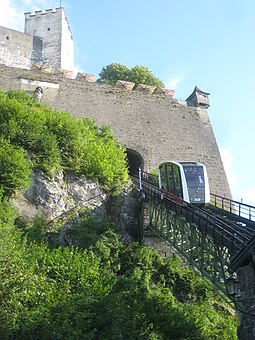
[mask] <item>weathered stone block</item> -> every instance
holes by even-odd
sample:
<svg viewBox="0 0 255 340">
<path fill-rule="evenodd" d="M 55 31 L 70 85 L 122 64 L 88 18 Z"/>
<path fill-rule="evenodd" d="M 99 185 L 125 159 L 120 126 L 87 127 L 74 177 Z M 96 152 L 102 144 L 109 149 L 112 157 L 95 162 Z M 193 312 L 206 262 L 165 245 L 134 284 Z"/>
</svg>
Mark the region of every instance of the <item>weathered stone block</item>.
<svg viewBox="0 0 255 340">
<path fill-rule="evenodd" d="M 155 94 L 169 97 L 173 97 L 173 96 L 175 92 L 175 90 L 167 89 L 163 88 L 159 88 L 155 90 L 154 93 Z"/>
<path fill-rule="evenodd" d="M 54 74 L 58 75 L 62 75 L 64 77 L 68 79 L 71 79 L 73 74 L 73 71 L 60 69 L 61 68 L 57 68 L 54 70 Z"/>
<path fill-rule="evenodd" d="M 155 86 L 151 86 L 142 84 L 138 84 L 136 88 L 135 87 L 135 91 L 138 91 L 144 93 L 152 94 L 156 88 Z"/>
<path fill-rule="evenodd" d="M 124 89 L 130 91 L 134 88 L 135 84 L 136 83 L 120 80 L 118 80 L 115 85 L 116 88 Z"/>
<path fill-rule="evenodd" d="M 96 78 L 96 75 L 92 74 L 78 72 L 76 76 L 76 79 L 79 80 L 84 80 L 88 82 L 94 82 Z"/>
</svg>

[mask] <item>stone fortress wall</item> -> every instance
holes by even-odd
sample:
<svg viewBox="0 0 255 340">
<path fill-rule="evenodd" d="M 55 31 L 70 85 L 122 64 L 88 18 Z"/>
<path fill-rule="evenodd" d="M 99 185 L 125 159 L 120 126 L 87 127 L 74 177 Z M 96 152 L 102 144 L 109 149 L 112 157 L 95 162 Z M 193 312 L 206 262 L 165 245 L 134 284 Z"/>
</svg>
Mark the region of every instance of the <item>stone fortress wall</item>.
<svg viewBox="0 0 255 340">
<path fill-rule="evenodd" d="M 43 73 L 39 70 L 28 70 L 8 67 L 0 64 L 0 89 L 6 91 L 11 88 L 22 90 L 32 93 L 38 85 L 43 88 L 43 102 L 53 108 L 69 112 L 78 118 L 89 117 L 96 120 L 97 125 L 107 124 L 123 147 L 127 148 L 129 155 L 138 155 L 146 172 L 154 169 L 162 162 L 169 160 L 196 161 L 203 163 L 207 166 L 210 184 L 211 192 L 231 198 L 231 193 L 212 127 L 209 119 L 207 110 L 196 107 L 191 107 L 181 104 L 171 97 L 154 94 L 149 94 L 138 91 L 130 91 L 107 85 L 101 85 L 81 79 L 68 79 L 62 74 Z"/>
<path fill-rule="evenodd" d="M 146 172 L 154 169 L 161 163 L 168 160 L 193 161 L 204 163 L 207 167 L 212 192 L 227 197 L 231 197 L 231 193 L 207 110 L 209 106 L 208 94 L 196 88 L 184 103 L 172 98 L 174 91 L 163 89 L 156 90 L 152 87 L 140 84 L 135 88 L 133 83 L 118 81 L 115 86 L 101 85 L 94 82 L 95 76 L 91 74 L 78 73 L 76 79 L 72 79 L 74 66 L 73 59 L 73 36 L 63 8 L 59 7 L 55 9 L 25 13 L 25 33 L 6 28 L 0 26 L 0 89 L 6 91 L 10 88 L 24 90 L 32 94 L 39 85 L 43 90 L 43 102 L 56 109 L 67 111 L 79 118 L 86 117 L 95 118 L 97 125 L 108 124 L 121 145 L 126 148 L 131 172 L 137 171 L 140 164 Z"/>
<path fill-rule="evenodd" d="M 0 26 L 0 63 L 4 64 L 11 67 L 30 69 L 33 64 L 45 64 L 57 68 L 74 71 L 74 41 L 70 26 L 67 18 L 62 7 L 54 9 L 48 9 L 45 11 L 36 11 L 34 14 L 30 12 L 25 13 L 24 33 Z"/>
<path fill-rule="evenodd" d="M 37 42 L 39 47 L 38 51 L 41 49 L 40 44 L 40 38 L 37 39 L 31 35 L 20 32 L 7 28 L 0 26 L 0 63 L 8 66 L 26 69 L 31 69 L 31 64 L 33 57 L 33 45 Z M 40 55 L 38 59 L 33 62 L 40 62 Z"/>
</svg>

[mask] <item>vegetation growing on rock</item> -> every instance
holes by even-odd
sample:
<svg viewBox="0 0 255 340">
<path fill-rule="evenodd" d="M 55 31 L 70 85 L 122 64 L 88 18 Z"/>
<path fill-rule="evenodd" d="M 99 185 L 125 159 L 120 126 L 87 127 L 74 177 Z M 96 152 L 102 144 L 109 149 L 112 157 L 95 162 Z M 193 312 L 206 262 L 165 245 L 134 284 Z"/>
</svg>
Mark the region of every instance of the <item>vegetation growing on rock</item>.
<svg viewBox="0 0 255 340">
<path fill-rule="evenodd" d="M 118 192 L 127 180 L 128 174 L 125 151 L 116 140 L 107 126 L 98 127 L 93 120 L 86 118 L 78 120 L 69 113 L 53 110 L 46 106 L 37 102 L 23 91 L 10 91 L 6 93 L 0 92 L 0 134 L 1 138 L 0 149 L 0 156 L 3 164 L 3 157 L 6 158 L 6 168 L 10 162 L 13 166 L 13 173 L 10 166 L 7 173 L 5 167 L 2 171 L 5 175 L 0 172 L 0 185 L 8 192 L 27 186 L 26 180 L 28 173 L 28 162 L 25 158 L 26 154 L 30 160 L 30 167 L 41 170 L 53 176 L 57 171 L 62 170 L 85 176 L 90 179 L 97 179 L 107 191 Z M 6 156 L 8 152 L 13 155 L 11 159 Z M 18 173 L 21 177 L 18 182 Z"/>
<path fill-rule="evenodd" d="M 0 320 L 0 329 L 1 339 L 116 339 L 237 339 L 236 332 L 238 321 L 228 310 L 226 303 L 220 299 L 210 285 L 206 283 L 192 270 L 184 266 L 178 256 L 164 259 L 154 251 L 135 243 L 126 244 L 122 243 L 114 225 L 110 221 L 102 220 L 96 226 L 89 216 L 84 214 L 79 225 L 78 246 L 67 245 L 66 247 L 45 243 L 45 221 L 37 219 L 33 225 L 23 225 L 23 229 L 15 222 L 13 210 L 4 199 L 0 202 Z"/>
</svg>

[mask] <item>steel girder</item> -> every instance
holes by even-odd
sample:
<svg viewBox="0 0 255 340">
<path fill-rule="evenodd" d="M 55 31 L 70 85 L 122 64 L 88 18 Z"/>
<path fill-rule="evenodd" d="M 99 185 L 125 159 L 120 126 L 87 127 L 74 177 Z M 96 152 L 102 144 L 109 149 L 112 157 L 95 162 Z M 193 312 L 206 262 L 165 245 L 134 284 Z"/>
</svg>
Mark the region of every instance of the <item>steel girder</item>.
<svg viewBox="0 0 255 340">
<path fill-rule="evenodd" d="M 159 235 L 178 251 L 179 254 L 186 259 L 188 263 L 199 271 L 227 296 L 228 296 L 224 281 L 228 275 L 229 277 L 228 268 L 231 258 L 230 252 L 227 247 L 215 243 L 210 235 L 200 230 L 199 229 L 196 224 L 187 222 L 185 218 L 176 214 L 168 208 L 160 203 L 156 200 L 150 200 L 146 204 L 148 212 L 148 227 L 150 228 Z"/>
</svg>

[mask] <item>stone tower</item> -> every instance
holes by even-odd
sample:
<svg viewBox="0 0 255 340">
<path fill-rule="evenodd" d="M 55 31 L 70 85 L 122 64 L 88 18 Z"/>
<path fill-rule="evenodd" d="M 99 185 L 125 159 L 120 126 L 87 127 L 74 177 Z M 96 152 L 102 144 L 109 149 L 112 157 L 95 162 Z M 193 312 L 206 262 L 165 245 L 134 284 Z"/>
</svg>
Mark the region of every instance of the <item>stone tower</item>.
<svg viewBox="0 0 255 340">
<path fill-rule="evenodd" d="M 62 7 L 54 9 L 49 9 L 44 12 L 42 11 L 36 11 L 35 14 L 31 14 L 31 12 L 25 13 L 25 33 L 29 34 L 33 36 L 41 37 L 43 42 L 42 46 L 42 63 L 51 67 L 56 68 L 73 71 L 74 69 L 74 43 L 72 33 L 69 24 Z"/>
</svg>

